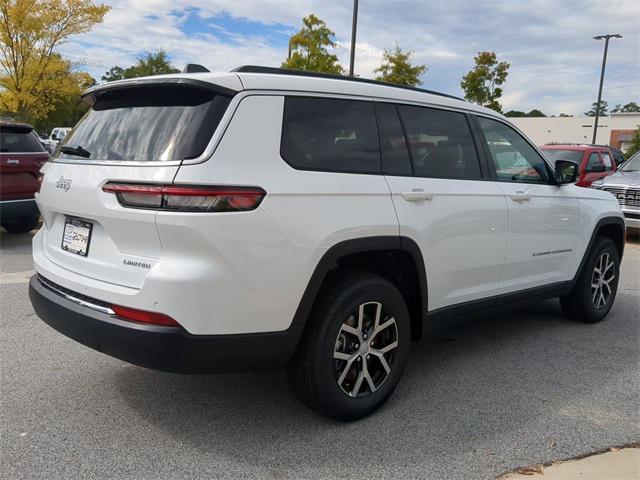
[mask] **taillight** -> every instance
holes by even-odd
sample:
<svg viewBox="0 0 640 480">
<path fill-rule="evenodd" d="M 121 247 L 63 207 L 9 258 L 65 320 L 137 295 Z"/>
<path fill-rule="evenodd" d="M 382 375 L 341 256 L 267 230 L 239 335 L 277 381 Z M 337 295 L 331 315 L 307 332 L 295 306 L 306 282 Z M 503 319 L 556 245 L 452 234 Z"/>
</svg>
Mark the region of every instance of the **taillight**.
<svg viewBox="0 0 640 480">
<path fill-rule="evenodd" d="M 112 305 L 111 308 L 116 315 L 126 320 L 130 320 L 150 324 L 166 326 L 180 326 L 175 320 L 168 316 L 160 313 L 134 309 L 127 307 Z"/>
<path fill-rule="evenodd" d="M 227 212 L 252 210 L 258 207 L 266 194 L 264 190 L 258 187 L 200 186 L 144 184 L 112 183 L 104 184 L 102 191 L 116 194 L 119 203 L 125 207 L 155 209 L 192 212 Z"/>
</svg>

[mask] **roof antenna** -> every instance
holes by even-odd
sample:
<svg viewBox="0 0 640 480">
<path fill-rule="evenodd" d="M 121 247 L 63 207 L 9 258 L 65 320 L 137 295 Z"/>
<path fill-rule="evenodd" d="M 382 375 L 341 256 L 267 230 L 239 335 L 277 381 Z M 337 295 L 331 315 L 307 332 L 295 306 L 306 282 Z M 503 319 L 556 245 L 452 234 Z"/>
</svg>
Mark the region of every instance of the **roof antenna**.
<svg viewBox="0 0 640 480">
<path fill-rule="evenodd" d="M 210 70 L 203 66 L 199 64 L 195 64 L 189 63 L 184 68 L 182 73 L 205 73 L 210 72 Z"/>
</svg>

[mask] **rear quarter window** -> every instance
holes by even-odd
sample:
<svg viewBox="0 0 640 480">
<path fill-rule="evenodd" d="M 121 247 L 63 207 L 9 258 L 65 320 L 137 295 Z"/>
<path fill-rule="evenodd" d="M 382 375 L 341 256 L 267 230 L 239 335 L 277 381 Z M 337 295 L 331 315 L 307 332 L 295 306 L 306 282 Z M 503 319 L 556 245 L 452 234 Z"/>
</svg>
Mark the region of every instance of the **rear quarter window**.
<svg viewBox="0 0 640 480">
<path fill-rule="evenodd" d="M 327 98 L 303 97 L 285 97 L 281 150 L 281 154 L 284 160 L 296 169 L 348 173 L 381 173 L 378 133 L 373 102 Z"/>
</svg>

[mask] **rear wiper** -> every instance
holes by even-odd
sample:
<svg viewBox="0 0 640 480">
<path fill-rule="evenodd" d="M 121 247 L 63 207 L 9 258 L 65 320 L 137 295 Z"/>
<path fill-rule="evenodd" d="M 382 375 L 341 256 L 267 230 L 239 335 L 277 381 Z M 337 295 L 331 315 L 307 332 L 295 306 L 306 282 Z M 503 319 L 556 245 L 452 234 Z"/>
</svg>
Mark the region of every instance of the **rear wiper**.
<svg viewBox="0 0 640 480">
<path fill-rule="evenodd" d="M 80 146 L 74 147 L 64 146 L 59 150 L 63 153 L 69 155 L 84 157 L 85 158 L 89 158 L 91 154 L 92 153 L 85 149 Z"/>
</svg>

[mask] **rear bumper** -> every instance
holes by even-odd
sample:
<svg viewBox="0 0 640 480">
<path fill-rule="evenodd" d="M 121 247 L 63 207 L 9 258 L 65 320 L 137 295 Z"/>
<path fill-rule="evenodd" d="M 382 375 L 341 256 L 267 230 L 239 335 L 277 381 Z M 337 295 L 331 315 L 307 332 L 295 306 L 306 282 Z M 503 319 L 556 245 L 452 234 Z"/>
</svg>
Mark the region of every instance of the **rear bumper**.
<svg viewBox="0 0 640 480">
<path fill-rule="evenodd" d="M 31 198 L 32 199 L 16 200 L 6 200 L 0 201 L 0 217 L 4 220 L 29 217 L 39 217 L 39 211 L 36 204 L 35 199 Z"/>
<path fill-rule="evenodd" d="M 31 302 L 37 315 L 52 328 L 82 344 L 101 352 L 133 364 L 158 370 L 183 373 L 215 373 L 278 369 L 286 366 L 296 347 L 303 328 L 295 325 L 285 331 L 253 334 L 221 335 L 193 335 L 178 327 L 155 326 L 123 320 L 115 316 L 79 304 L 47 288 L 36 275 L 31 278 L 29 289 Z"/>
</svg>

